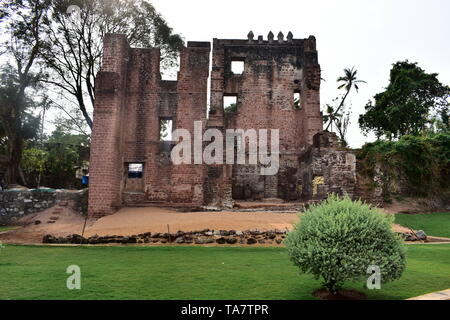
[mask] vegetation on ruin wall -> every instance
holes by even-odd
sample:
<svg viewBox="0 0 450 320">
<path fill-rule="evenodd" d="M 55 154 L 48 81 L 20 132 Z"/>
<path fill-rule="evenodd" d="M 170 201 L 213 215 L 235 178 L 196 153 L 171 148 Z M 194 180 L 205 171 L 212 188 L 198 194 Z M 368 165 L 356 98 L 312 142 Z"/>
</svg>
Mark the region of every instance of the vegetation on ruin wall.
<svg viewBox="0 0 450 320">
<path fill-rule="evenodd" d="M 376 168 L 380 169 L 382 186 L 388 193 L 394 191 L 386 186 L 398 185 L 402 185 L 402 190 L 407 192 L 405 195 L 420 196 L 444 195 L 449 193 L 450 185 L 450 131 L 419 136 L 404 135 L 398 141 L 389 141 L 379 140 L 375 142 L 364 145 L 357 155 L 358 156 L 360 173 L 374 179 L 378 174 Z"/>
</svg>

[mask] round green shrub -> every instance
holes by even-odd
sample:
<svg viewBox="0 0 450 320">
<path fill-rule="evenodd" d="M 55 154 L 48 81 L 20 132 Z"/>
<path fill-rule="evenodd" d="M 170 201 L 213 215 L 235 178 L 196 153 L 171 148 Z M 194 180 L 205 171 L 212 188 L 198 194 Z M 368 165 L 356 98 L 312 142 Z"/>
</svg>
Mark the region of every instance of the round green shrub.
<svg viewBox="0 0 450 320">
<path fill-rule="evenodd" d="M 342 199 L 335 195 L 330 195 L 328 199 L 318 205 L 311 207 L 301 215 L 300 220 L 292 232 L 288 233 L 285 242 L 288 253 L 295 265 L 299 267 L 302 273 L 309 273 L 314 275 L 316 279 L 322 278 L 326 289 L 333 293 L 337 292 L 347 280 L 361 280 L 366 279 L 370 276 L 367 272 L 368 267 L 374 265 L 380 268 L 382 284 L 400 278 L 406 266 L 405 249 L 400 238 L 391 228 L 394 219 L 393 215 L 386 215 L 368 205 L 358 201 L 354 202 L 347 196 Z"/>
</svg>

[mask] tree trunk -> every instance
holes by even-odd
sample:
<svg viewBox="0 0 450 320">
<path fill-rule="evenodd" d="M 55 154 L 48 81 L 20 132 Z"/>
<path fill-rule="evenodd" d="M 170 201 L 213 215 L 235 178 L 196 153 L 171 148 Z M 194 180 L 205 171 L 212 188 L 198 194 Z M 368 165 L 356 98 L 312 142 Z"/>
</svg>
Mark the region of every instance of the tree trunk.
<svg viewBox="0 0 450 320">
<path fill-rule="evenodd" d="M 327 131 L 331 124 L 334 118 L 335 118 L 339 111 L 342 107 L 343 106 L 346 99 L 349 94 L 351 87 L 347 91 L 340 104 L 336 110 L 330 118 L 330 122 L 326 128 L 325 131 Z"/>
<path fill-rule="evenodd" d="M 79 107 L 87 123 L 91 130 L 92 130 L 93 126 L 93 122 L 86 109 L 83 98 L 81 93 L 79 94 L 77 94 L 77 100 L 79 104 Z"/>
<path fill-rule="evenodd" d="M 10 144 L 9 164 L 8 169 L 8 179 L 7 184 L 16 184 L 19 182 L 20 172 L 20 164 L 22 156 L 23 141 L 21 136 L 16 134 L 10 137 L 9 136 Z M 20 182 L 25 183 L 25 180 Z"/>
</svg>

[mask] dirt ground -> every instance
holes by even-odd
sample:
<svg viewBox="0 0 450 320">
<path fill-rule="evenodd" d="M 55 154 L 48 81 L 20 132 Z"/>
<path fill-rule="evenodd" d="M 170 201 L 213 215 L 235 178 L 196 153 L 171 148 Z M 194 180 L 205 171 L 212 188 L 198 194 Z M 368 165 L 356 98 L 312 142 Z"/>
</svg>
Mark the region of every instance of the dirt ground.
<svg viewBox="0 0 450 320">
<path fill-rule="evenodd" d="M 79 214 L 67 207 L 59 207 L 57 206 L 38 213 L 27 215 L 16 223 L 22 226 L 21 228 L 0 233 L 0 241 L 7 243 L 28 243 L 32 244 L 37 243 L 42 243 L 42 237 L 46 234 L 54 234 L 60 236 L 64 236 L 76 233 L 81 234 L 85 219 Z M 47 221 L 56 221 L 53 223 L 47 223 Z M 56 220 L 51 220 L 55 217 L 59 218 Z"/>
<path fill-rule="evenodd" d="M 145 207 L 143 208 L 123 208 L 113 215 L 107 216 L 95 221 L 87 221 L 84 235 L 87 237 L 95 234 L 99 236 L 112 235 L 129 235 L 150 232 L 167 232 L 168 228 L 173 233 L 179 230 L 184 231 L 193 231 L 206 229 L 219 230 L 242 230 L 258 229 L 262 231 L 278 229 L 279 230 L 292 229 L 292 225 L 298 221 L 299 217 L 297 213 L 286 213 L 262 211 L 248 212 L 178 212 L 172 209 L 153 207 Z M 0 233 L 0 241 L 7 243 L 17 243 L 40 244 L 45 234 L 52 234 L 56 236 L 66 236 L 72 234 L 82 234 L 85 218 L 68 207 L 57 206 L 36 214 L 28 215 L 18 222 L 24 227 L 18 229 Z M 395 232 L 409 232 L 409 229 L 395 224 L 393 228 Z M 53 219 L 54 223 L 47 223 Z M 35 225 L 36 221 L 41 222 Z"/>
<path fill-rule="evenodd" d="M 149 208 L 123 208 L 113 215 L 101 218 L 86 230 L 86 235 L 108 235 L 137 234 L 147 232 L 167 232 L 167 226 L 168 224 L 171 232 L 175 232 L 179 230 L 186 231 L 192 231 L 205 229 L 222 230 L 247 230 L 252 229 L 267 230 L 292 228 L 292 224 L 298 221 L 298 215 L 294 213 L 254 212 L 177 212 L 170 209 L 147 207 Z"/>
</svg>

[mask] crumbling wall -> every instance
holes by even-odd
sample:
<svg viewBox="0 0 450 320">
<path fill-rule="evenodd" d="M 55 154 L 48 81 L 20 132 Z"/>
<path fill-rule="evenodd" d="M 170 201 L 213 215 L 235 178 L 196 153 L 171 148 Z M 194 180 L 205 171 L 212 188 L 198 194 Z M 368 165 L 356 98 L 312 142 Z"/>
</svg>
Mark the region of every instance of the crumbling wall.
<svg viewBox="0 0 450 320">
<path fill-rule="evenodd" d="M 226 129 L 269 129 L 279 129 L 280 143 L 280 170 L 275 176 L 261 176 L 258 165 L 234 164 L 230 175 L 222 175 L 214 181 L 216 186 L 227 187 L 232 186 L 232 195 L 234 199 L 282 198 L 288 200 L 299 199 L 297 174 L 299 169 L 298 157 L 312 142 L 313 135 L 322 130 L 322 117 L 320 111 L 320 68 L 318 61 L 315 38 L 311 36 L 307 39 L 294 39 L 290 32 L 286 40 L 281 32 L 275 40 L 271 32 L 265 41 L 261 35 L 256 40 L 250 31 L 247 40 L 213 39 L 213 55 L 211 79 L 211 108 L 209 114 L 208 127 L 221 129 L 225 135 Z M 229 113 L 224 112 L 224 96 L 237 96 L 237 112 Z M 242 74 L 233 74 L 231 65 L 235 61 L 244 62 L 244 70 Z M 294 93 L 300 94 L 299 108 L 294 103 Z M 248 159 L 248 145 L 246 149 Z"/>
<path fill-rule="evenodd" d="M 335 133 L 322 132 L 315 135 L 313 139 L 313 144 L 300 158 L 302 185 L 301 193 L 304 198 L 309 199 L 325 199 L 329 193 L 334 193 L 340 195 L 348 194 L 351 198 L 355 198 L 356 174 L 356 157 L 354 153 L 342 148 Z"/>
<path fill-rule="evenodd" d="M 107 35 L 104 40 L 104 52 L 102 68 L 97 77 L 90 168 L 89 213 L 91 217 L 99 217 L 113 212 L 122 205 L 165 202 L 189 206 L 212 205 L 222 207 L 232 205 L 232 197 L 248 199 L 281 198 L 288 200 L 298 200 L 301 194 L 301 173 L 298 158 L 312 143 L 314 135 L 322 130 L 322 117 L 320 111 L 320 69 L 315 38 L 295 39 L 290 32 L 286 40 L 281 32 L 276 40 L 271 32 L 266 41 L 260 36 L 256 41 L 250 31 L 247 40 L 226 40 L 214 39 L 212 61 L 210 111 L 207 119 L 207 96 L 210 46 L 210 42 L 188 42 L 180 55 L 180 70 L 176 81 L 165 81 L 160 78 L 160 49 L 131 48 L 124 35 Z M 172 165 L 170 155 L 174 142 L 160 141 L 160 120 L 172 120 L 173 129 L 181 128 L 188 130 L 193 138 L 195 120 L 202 123 L 202 133 L 209 128 L 216 128 L 225 135 L 227 129 L 279 129 L 280 139 L 280 169 L 277 175 L 261 177 L 258 165 L 204 164 L 190 164 Z M 225 115 L 223 108 L 223 98 L 228 95 L 237 96 L 237 112 Z M 128 164 L 143 165 L 143 173 L 138 177 L 129 177 Z M 231 73 L 231 63 L 236 60 L 244 62 L 244 73 L 239 75 Z M 301 95 L 298 108 L 294 102 L 294 94 Z"/>
<path fill-rule="evenodd" d="M 187 129 L 192 135 L 194 121 L 206 121 L 207 90 L 210 44 L 206 42 L 188 42 L 187 47 L 183 48 L 180 55 L 180 70 L 177 81 L 166 81 L 161 79 L 160 68 L 160 49 L 130 48 L 125 35 L 108 34 L 104 40 L 104 54 L 102 68 L 96 78 L 96 99 L 94 107 L 94 124 L 92 142 L 90 176 L 89 211 L 90 217 L 98 217 L 113 213 L 118 206 L 147 202 L 169 202 L 199 205 L 203 203 L 203 167 L 191 165 L 173 166 L 169 154 L 174 143 L 160 140 L 160 120 L 172 120 L 173 129 L 180 128 Z M 142 176 L 138 178 L 128 176 L 128 164 L 143 164 Z"/>
<path fill-rule="evenodd" d="M 123 156 L 123 146 L 122 133 L 124 124 L 122 120 L 125 113 L 125 109 L 128 65 L 130 52 L 130 48 L 125 35 L 110 35 L 105 35 L 102 69 L 97 75 L 95 84 L 94 124 L 91 137 L 89 205 L 89 215 L 96 217 L 113 213 L 116 207 L 121 204 L 121 199 L 123 168 L 122 162 Z"/>
<path fill-rule="evenodd" d="M 209 66 L 210 42 L 188 42 L 187 48 L 182 49 L 180 61 L 180 70 L 178 78 L 178 86 L 179 98 L 178 103 L 176 127 L 186 129 L 191 133 L 192 141 L 194 138 L 194 121 L 201 121 L 203 130 L 205 129 L 207 110 L 207 83 L 209 75 Z M 182 203 L 198 205 L 203 205 L 203 193 L 204 169 L 202 165 L 194 164 L 194 152 L 191 153 L 191 164 L 182 164 L 173 166 L 171 178 L 171 188 L 169 201 L 175 203 Z"/>
</svg>

